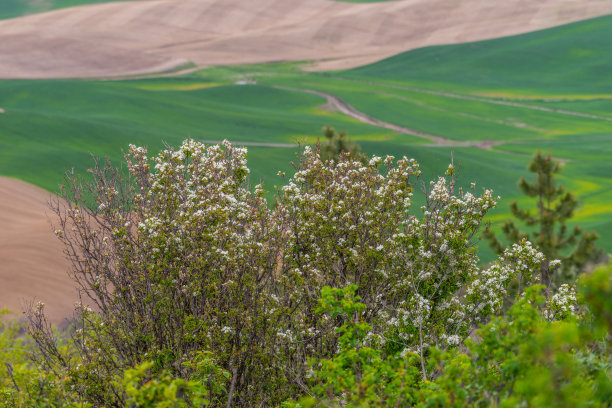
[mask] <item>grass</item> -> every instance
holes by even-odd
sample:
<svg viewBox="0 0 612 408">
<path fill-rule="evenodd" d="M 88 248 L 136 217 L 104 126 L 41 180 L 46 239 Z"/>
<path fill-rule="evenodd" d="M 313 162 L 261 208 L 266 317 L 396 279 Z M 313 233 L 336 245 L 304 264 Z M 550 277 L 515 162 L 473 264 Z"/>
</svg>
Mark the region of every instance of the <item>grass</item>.
<svg viewBox="0 0 612 408">
<path fill-rule="evenodd" d="M 122 149 L 126 149 L 129 143 L 148 146 L 153 151 L 159 150 L 165 143 L 176 145 L 186 138 L 211 141 L 220 141 L 226 138 L 235 142 L 292 145 L 304 140 L 312 143 L 320 133 L 321 127 L 326 123 L 347 130 L 356 137 L 385 138 L 393 132 L 360 123 L 341 115 L 330 113 L 318 108 L 324 101 L 318 96 L 266 87 L 240 86 L 229 84 L 208 84 L 197 78 L 187 79 L 168 78 L 149 80 L 110 82 L 80 81 L 0 81 L 0 105 L 5 111 L 0 117 L 0 174 L 17 177 L 55 192 L 64 171 L 74 166 L 79 171 L 86 169 L 90 162 L 89 154 L 104 155 L 120 161 Z M 295 149 L 271 147 L 267 149 L 253 148 L 251 163 L 254 173 L 274 179 L 278 165 L 286 167 L 277 156 L 282 153 L 287 165 Z M 274 160 L 264 157 L 263 150 L 269 150 Z"/>
<path fill-rule="evenodd" d="M 609 232 L 612 197 L 612 117 L 612 77 L 608 74 L 612 59 L 608 38 L 612 38 L 612 15 L 563 26 L 518 36 L 474 43 L 424 48 L 401 54 L 375 64 L 347 71 L 274 78 L 275 82 L 289 86 L 320 90 L 339 96 L 358 109 L 379 119 L 452 140 L 463 141 L 491 140 L 502 143 L 491 152 L 479 151 L 473 148 L 453 148 L 455 157 L 463 162 L 464 176 L 494 188 L 504 199 L 492 219 L 498 222 L 509 216 L 508 205 L 515 199 L 522 200 L 516 184 L 531 156 L 540 148 L 567 162 L 562 180 L 583 202 L 574 219 L 582 224 L 594 226 L 602 236 L 601 242 L 608 250 L 612 250 L 612 236 Z M 449 148 L 421 147 L 400 148 L 389 141 L 379 146 L 367 146 L 366 150 L 377 151 L 409 152 L 423 163 L 437 162 L 449 156 Z"/>
<path fill-rule="evenodd" d="M 349 74 L 359 77 L 372 77 L 395 81 L 415 83 L 421 81 L 449 84 L 471 91 L 481 89 L 502 91 L 510 90 L 515 94 L 537 95 L 594 94 L 612 94 L 612 81 L 609 74 L 609 67 L 612 63 L 609 38 L 612 38 L 612 15 L 517 36 L 478 42 L 425 48 L 401 54 L 375 64 L 353 70 Z"/>
<path fill-rule="evenodd" d="M 278 170 L 288 171 L 298 143 L 314 143 L 325 123 L 347 131 L 370 154 L 416 157 L 424 172 L 423 180 L 427 182 L 443 172 L 452 156 L 460 168 L 460 181 L 464 186 L 475 180 L 479 188 L 490 187 L 503 199 L 490 218 L 496 225 L 509 216 L 509 205 L 514 199 L 525 205 L 532 205 L 521 196 L 516 185 L 532 155 L 541 148 L 566 161 L 561 181 L 583 201 L 574 219 L 586 228 L 593 228 L 601 234 L 601 245 L 611 252 L 612 149 L 612 79 L 607 68 L 612 65 L 612 54 L 606 38 L 612 38 L 612 16 L 608 16 L 524 35 L 468 44 L 425 48 L 404 53 L 372 65 L 352 70 L 324 73 L 304 73 L 297 62 L 211 68 L 184 76 L 122 81 L 0 81 L 0 126 L 0 174 L 20 178 L 54 191 L 64 170 L 72 167 L 83 172 L 89 165 L 89 152 L 119 160 L 128 143 L 147 145 L 155 152 L 166 143 L 176 145 L 188 137 L 208 141 L 230 140 L 249 144 L 249 161 L 254 179 L 263 179 L 268 189 L 281 182 L 275 175 Z M 335 95 L 373 117 L 458 142 L 491 140 L 501 144 L 487 151 L 471 147 L 434 146 L 429 140 L 368 125 L 324 108 L 325 99 L 309 93 L 274 88 L 278 86 L 318 90 Z M 234 85 L 241 79 L 256 80 L 256 85 Z M 484 259 L 490 259 L 490 254 L 483 248 Z"/>
</svg>

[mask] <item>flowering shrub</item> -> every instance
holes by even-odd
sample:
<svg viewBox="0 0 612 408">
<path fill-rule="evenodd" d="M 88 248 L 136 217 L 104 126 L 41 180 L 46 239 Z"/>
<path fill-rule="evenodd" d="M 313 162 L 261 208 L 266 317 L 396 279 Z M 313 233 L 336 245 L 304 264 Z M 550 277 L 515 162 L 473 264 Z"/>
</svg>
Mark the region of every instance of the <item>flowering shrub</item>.
<svg viewBox="0 0 612 408">
<path fill-rule="evenodd" d="M 575 289 L 567 284 L 563 284 L 559 288 L 557 292 L 548 299 L 547 307 L 544 314 L 547 319 L 552 320 L 562 320 L 571 316 L 575 316 L 577 311 L 577 301 Z"/>
<path fill-rule="evenodd" d="M 474 246 L 474 238 L 488 210 L 496 206 L 491 190 L 485 190 L 480 196 L 476 196 L 474 184 L 471 191 L 456 190 L 453 165 L 447 171 L 446 177 L 441 177 L 435 182 L 430 182 L 430 190 L 426 192 L 426 203 L 422 208 L 423 218 L 412 215 L 405 220 L 400 231 L 395 236 L 395 251 L 392 255 L 392 262 L 398 269 L 394 297 L 398 300 L 380 313 L 382 320 L 391 323 L 387 335 L 395 344 L 421 354 L 430 346 L 454 346 L 462 342 L 474 323 L 484 318 L 484 312 L 491 313 L 478 305 L 485 303 L 485 298 L 467 296 L 460 289 L 466 286 L 474 293 L 489 291 L 487 287 L 503 281 L 490 279 L 477 268 L 478 260 Z M 427 377 L 423 363 L 423 377 Z"/>
<path fill-rule="evenodd" d="M 318 392 L 351 394 L 354 387 L 366 387 L 345 399 L 373 401 L 382 391 L 380 384 L 394 385 L 394 372 L 402 370 L 403 391 L 415 398 L 414 388 L 440 377 L 439 369 L 430 363 L 435 353 L 460 348 L 477 327 L 501 313 L 505 304 L 535 282 L 545 257 L 526 240 L 513 246 L 488 268 L 480 269 L 475 247 L 477 234 L 487 212 L 497 204 L 491 191 L 457 188 L 452 164 L 444 176 L 422 188 L 426 203 L 420 210 L 411 208 L 413 195 L 419 188 L 420 170 L 415 160 L 373 157 L 366 162 L 341 152 L 334 161 L 323 161 L 316 150 L 305 148 L 295 174 L 280 191 L 277 205 L 271 210 L 261 186 L 249 186 L 246 150 L 226 143 L 209 147 L 188 139 L 177 149 L 167 148 L 151 159 L 144 148 L 132 146 L 126 155 L 127 171 L 114 168 L 110 163 L 95 161 L 90 182 L 69 174 L 62 199 L 52 205 L 58 219 L 56 232 L 72 262 L 72 274 L 82 294 L 69 352 L 59 346 L 40 309 L 30 311 L 30 330 L 48 370 L 62 374 L 79 399 L 96 406 L 147 406 L 168 395 L 177 405 L 271 406 L 304 392 L 311 392 L 312 379 L 359 370 L 342 385 L 330 383 L 312 388 Z M 549 320 L 565 318 L 574 310 L 572 292 L 565 288 L 544 305 Z M 206 351 L 207 375 L 191 364 Z M 201 389 L 193 381 L 210 385 Z M 321 375 L 309 374 L 321 368 Z"/>
<path fill-rule="evenodd" d="M 332 316 L 345 314 L 348 321 L 338 330 L 342 334 L 338 353 L 329 359 L 311 361 L 312 371 L 310 375 L 308 395 L 300 399 L 287 401 L 284 407 L 373 407 L 406 406 L 423 408 L 500 406 L 505 407 L 529 406 L 534 407 L 606 407 L 612 403 L 612 380 L 609 376 L 611 347 L 601 344 L 601 339 L 609 336 L 609 328 L 612 323 L 610 303 L 600 299 L 610 299 L 612 276 L 612 268 L 602 268 L 582 281 L 580 287 L 588 306 L 595 314 L 594 325 L 588 319 L 581 322 L 574 319 L 552 322 L 546 317 L 547 311 L 543 285 L 529 286 L 506 314 L 496 317 L 476 331 L 473 337 L 465 342 L 463 349 L 456 348 L 443 351 L 434 347 L 428 360 L 429 369 L 436 375 L 429 381 L 422 381 L 419 371 L 418 355 L 411 353 L 386 355 L 379 349 L 364 346 L 363 341 L 372 327 L 362 322 L 364 307 L 354 295 L 355 288 L 351 286 L 341 289 L 323 288 L 320 311 Z"/>
<path fill-rule="evenodd" d="M 430 346 L 446 348 L 460 345 L 476 324 L 499 312 L 508 294 L 506 288 L 510 282 L 519 282 L 519 287 L 534 284 L 536 277 L 533 273 L 545 259 L 527 240 L 508 250 L 491 268 L 479 270 L 474 239 L 487 212 L 497 204 L 490 189 L 477 196 L 474 184 L 469 192 L 455 187 L 454 166 L 449 166 L 446 175 L 430 183 L 420 218 L 411 211 L 411 203 L 420 172 L 415 160 L 373 157 L 366 164 L 341 154 L 336 162 L 323 162 L 316 151 L 306 148 L 298 171 L 283 189 L 278 209 L 287 226 L 289 247 L 284 252 L 282 282 L 289 307 L 297 310 L 292 319 L 290 331 L 281 333 L 283 339 L 291 335 L 288 354 L 329 356 L 336 352 L 336 336 L 328 335 L 343 322 L 316 315 L 317 295 L 324 286 L 341 287 L 353 284 L 357 286 L 357 294 L 366 306 L 363 319 L 375 328 L 367 341 L 383 343 L 389 351 L 412 351 L 421 355 L 423 377 L 427 378 L 424 354 Z"/>
<path fill-rule="evenodd" d="M 228 402 L 257 400 L 261 387 L 246 387 L 258 378 L 266 378 L 273 382 L 281 377 L 272 363 L 274 355 L 270 350 L 275 342 L 277 316 L 281 311 L 267 295 L 277 269 L 281 250 L 281 226 L 271 214 L 259 185 L 251 191 L 247 184 L 246 150 L 232 147 L 229 143 L 209 147 L 187 140 L 178 150 L 167 148 L 151 161 L 144 148 L 132 146 L 126 156 L 129 174 L 123 175 L 107 163 L 98 163 L 92 170 L 94 181 L 87 185 L 74 177 L 66 184 L 65 201 L 57 202 L 54 208 L 59 218 L 58 235 L 65 244 L 73 264 L 73 276 L 82 291 L 95 305 L 99 313 L 88 313 L 83 307 L 77 310 L 81 327 L 75 343 L 84 360 L 82 364 L 103 388 L 89 398 L 124 401 L 111 380 L 117 377 L 117 369 L 133 367 L 145 360 L 153 361 L 157 370 L 165 369 L 180 376 L 186 375 L 182 363 L 198 350 L 208 350 L 232 376 L 228 393 Z"/>
<path fill-rule="evenodd" d="M 391 297 L 400 271 L 392 264 L 388 254 L 393 253 L 396 244 L 394 237 L 398 232 L 403 220 L 407 218 L 413 192 L 413 180 L 420 175 L 416 161 L 404 159 L 395 162 L 391 156 L 384 159 L 373 157 L 367 164 L 351 159 L 350 155 L 342 154 L 337 162 L 322 162 L 317 152 L 307 147 L 303 153 L 301 166 L 282 191 L 277 210 L 280 217 L 285 220 L 287 240 L 279 282 L 288 309 L 297 309 L 288 324 L 291 337 L 287 354 L 328 355 L 336 351 L 334 328 L 342 322 L 323 318 L 315 313 L 320 289 L 325 286 L 340 287 L 355 283 L 359 295 L 368 308 L 366 313 L 372 318 Z"/>
</svg>

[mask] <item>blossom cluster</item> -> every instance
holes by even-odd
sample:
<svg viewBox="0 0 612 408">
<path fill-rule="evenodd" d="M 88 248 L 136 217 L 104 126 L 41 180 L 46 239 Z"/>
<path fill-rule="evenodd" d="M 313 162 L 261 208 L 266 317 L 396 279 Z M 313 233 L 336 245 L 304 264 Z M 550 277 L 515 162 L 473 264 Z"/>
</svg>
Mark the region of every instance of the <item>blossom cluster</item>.
<svg viewBox="0 0 612 408">
<path fill-rule="evenodd" d="M 352 160 L 346 154 L 334 162 L 321 160 L 316 151 L 306 147 L 298 170 L 283 189 L 278 209 L 286 222 L 287 247 L 283 251 L 283 279 L 288 281 L 295 299 L 300 299 L 302 310 L 296 330 L 304 340 L 325 332 L 325 326 L 332 323 L 304 318 L 312 313 L 317 294 L 322 286 L 341 287 L 357 283 L 359 296 L 371 312 L 369 316 L 375 332 L 372 336 L 414 351 L 433 345 L 443 348 L 460 344 L 475 325 L 500 312 L 510 284 L 518 285 L 518 291 L 535 283 L 545 258 L 530 242 L 524 241 L 513 245 L 488 268 L 480 268 L 475 246 L 479 229 L 488 211 L 496 207 L 498 198 L 487 188 L 478 193 L 473 182 L 467 190 L 457 187 L 454 175 L 455 169 L 451 164 L 445 176 L 431 182 L 428 189 L 424 189 L 425 202 L 418 217 L 411 209 L 414 191 L 421 173 L 415 160 L 373 157 L 368 163 Z"/>
<path fill-rule="evenodd" d="M 577 314 L 578 306 L 575 287 L 565 284 L 564 284 L 559 287 L 558 291 L 551 296 L 547 301 L 544 311 L 544 315 L 547 320 L 552 321 L 562 320 Z"/>
</svg>

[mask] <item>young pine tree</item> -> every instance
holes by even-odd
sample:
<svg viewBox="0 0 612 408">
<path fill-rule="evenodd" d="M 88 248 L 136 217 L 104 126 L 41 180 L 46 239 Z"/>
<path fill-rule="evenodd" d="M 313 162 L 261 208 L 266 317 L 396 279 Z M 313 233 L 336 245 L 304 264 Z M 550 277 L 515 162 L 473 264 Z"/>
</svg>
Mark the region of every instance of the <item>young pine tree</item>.
<svg viewBox="0 0 612 408">
<path fill-rule="evenodd" d="M 361 148 L 358 143 L 350 139 L 344 130 L 339 132 L 335 129 L 327 124 L 322 130 L 325 137 L 325 142 L 320 147 L 320 156 L 323 161 L 330 160 L 338 161 L 338 159 L 341 153 L 349 153 L 352 159 L 360 161 L 365 164 L 367 160 L 365 155 L 361 152 Z"/>
<path fill-rule="evenodd" d="M 539 150 L 527 168 L 535 175 L 535 181 L 529 182 L 522 176 L 517 185 L 524 194 L 537 200 L 535 210 L 520 209 L 515 200 L 511 205 L 511 211 L 514 217 L 525 224 L 532 232 L 522 232 L 512 220 L 505 221 L 502 231 L 508 241 L 512 244 L 526 238 L 535 243 L 544 254 L 547 259 L 542 266 L 542 284 L 548 286 L 552 283 L 556 285 L 573 277 L 578 273 L 590 262 L 595 262 L 602 259 L 605 255 L 603 251 L 596 246 L 595 241 L 600 237 L 594 231 L 588 232 L 584 231 L 577 225 L 572 229 L 568 229 L 566 221 L 572 218 L 579 203 L 572 193 L 556 182 L 556 176 L 562 171 L 562 164 L 552 159 L 550 153 L 545 156 Z M 489 228 L 485 233 L 491 248 L 498 253 L 502 253 L 504 249 L 503 245 Z M 556 276 L 551 277 L 548 262 L 552 259 L 562 260 L 562 266 L 558 271 Z"/>
</svg>

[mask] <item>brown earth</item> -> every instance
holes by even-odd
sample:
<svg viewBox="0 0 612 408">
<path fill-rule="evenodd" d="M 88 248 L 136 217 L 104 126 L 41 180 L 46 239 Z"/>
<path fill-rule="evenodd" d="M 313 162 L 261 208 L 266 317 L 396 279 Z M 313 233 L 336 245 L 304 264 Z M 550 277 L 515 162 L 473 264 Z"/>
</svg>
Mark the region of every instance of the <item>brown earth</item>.
<svg viewBox="0 0 612 408">
<path fill-rule="evenodd" d="M 612 0 L 405 0 L 364 4 L 316 0 L 146 0 L 141 1 L 109 3 L 64 9 L 0 22 L 0 78 L 105 77 L 167 71 L 191 61 L 202 67 L 213 65 L 305 60 L 315 61 L 312 69 L 336 69 L 359 66 L 412 48 L 435 44 L 462 42 L 504 36 L 540 29 L 604 14 L 612 13 Z"/>
<path fill-rule="evenodd" d="M 19 315 L 32 301 L 42 301 L 49 318 L 53 323 L 60 324 L 64 322 L 64 318 L 71 316 L 77 296 L 73 283 L 68 275 L 69 265 L 63 256 L 61 243 L 54 235 L 51 225 L 52 215 L 47 203 L 51 197 L 49 192 L 15 179 L 0 177 L 0 308 L 8 307 Z"/>
</svg>

